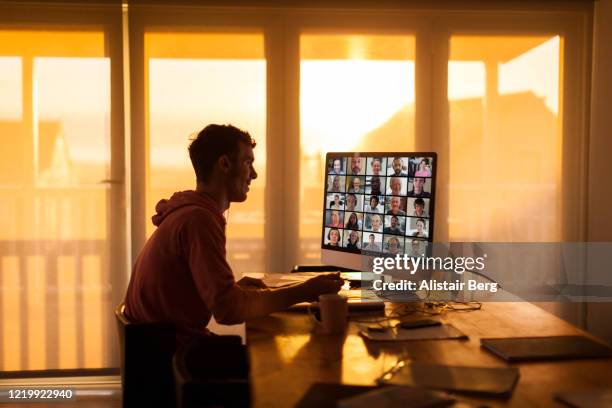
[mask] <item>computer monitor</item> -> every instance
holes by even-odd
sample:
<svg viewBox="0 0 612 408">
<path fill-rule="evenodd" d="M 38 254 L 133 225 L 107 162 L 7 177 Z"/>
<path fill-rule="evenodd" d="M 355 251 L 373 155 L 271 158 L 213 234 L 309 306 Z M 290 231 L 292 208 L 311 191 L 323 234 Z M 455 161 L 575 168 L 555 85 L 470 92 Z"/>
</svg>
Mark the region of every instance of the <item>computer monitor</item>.
<svg viewBox="0 0 612 408">
<path fill-rule="evenodd" d="M 321 244 L 321 260 L 325 264 L 364 272 L 372 257 L 401 255 L 418 256 L 427 255 L 433 240 L 437 154 L 432 152 L 339 152 L 327 154 L 325 162 L 325 190 L 323 202 L 323 214 Z"/>
</svg>

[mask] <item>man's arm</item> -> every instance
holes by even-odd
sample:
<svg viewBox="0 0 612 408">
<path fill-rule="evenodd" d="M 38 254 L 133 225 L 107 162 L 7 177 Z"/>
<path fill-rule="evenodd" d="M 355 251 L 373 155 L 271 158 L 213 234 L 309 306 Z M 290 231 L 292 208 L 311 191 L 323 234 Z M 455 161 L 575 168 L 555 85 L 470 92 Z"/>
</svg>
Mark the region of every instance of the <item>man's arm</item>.
<svg viewBox="0 0 612 408">
<path fill-rule="evenodd" d="M 266 315 L 278 311 L 283 310 L 296 303 L 317 300 L 319 295 L 329 293 L 337 293 L 344 282 L 337 273 L 316 276 L 304 282 L 273 289 L 247 289 L 237 284 L 231 288 L 227 296 L 219 302 L 213 312 L 216 320 L 223 324 L 234 324 L 241 323 L 250 318 Z M 247 307 L 239 307 L 235 300 L 239 299 Z"/>
<path fill-rule="evenodd" d="M 316 299 L 320 294 L 338 292 L 343 283 L 338 274 L 329 274 L 317 276 L 305 282 L 293 286 L 274 289 L 258 289 L 243 287 L 236 283 L 231 269 L 225 258 L 225 239 L 223 227 L 207 214 L 202 214 L 184 224 L 181 233 L 181 242 L 198 292 L 204 302 L 213 314 L 218 322 L 224 324 L 233 324 L 240 323 L 249 318 L 264 315 L 287 308 L 292 304 Z"/>
</svg>

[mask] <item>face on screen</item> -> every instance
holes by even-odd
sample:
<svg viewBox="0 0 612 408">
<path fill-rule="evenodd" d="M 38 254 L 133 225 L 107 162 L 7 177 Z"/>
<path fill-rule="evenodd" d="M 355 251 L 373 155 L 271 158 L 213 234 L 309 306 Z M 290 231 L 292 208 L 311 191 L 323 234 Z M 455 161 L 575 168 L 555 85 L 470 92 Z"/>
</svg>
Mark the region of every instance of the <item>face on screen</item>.
<svg viewBox="0 0 612 408">
<path fill-rule="evenodd" d="M 397 152 L 379 153 L 329 153 L 325 162 L 325 202 L 323 226 L 323 248 L 356 253 L 366 253 L 372 255 L 391 256 L 404 253 L 413 256 L 421 256 L 427 250 L 427 242 L 432 241 L 433 201 L 436 156 L 433 154 Z"/>
</svg>

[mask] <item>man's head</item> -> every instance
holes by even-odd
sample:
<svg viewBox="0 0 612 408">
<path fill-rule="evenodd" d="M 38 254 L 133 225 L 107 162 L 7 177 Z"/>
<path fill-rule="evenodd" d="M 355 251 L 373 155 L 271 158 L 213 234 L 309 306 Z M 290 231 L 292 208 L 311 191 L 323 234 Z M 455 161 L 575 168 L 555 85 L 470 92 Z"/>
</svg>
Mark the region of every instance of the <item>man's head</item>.
<svg viewBox="0 0 612 408">
<path fill-rule="evenodd" d="M 399 251 L 399 239 L 395 238 L 397 237 L 393 237 L 388 240 L 388 244 L 389 252 L 393 254 L 397 254 Z"/>
<path fill-rule="evenodd" d="M 390 184 L 391 194 L 396 195 L 400 195 L 401 191 L 401 179 L 398 177 L 391 177 L 390 182 Z"/>
<path fill-rule="evenodd" d="M 392 165 L 394 172 L 396 175 L 400 175 L 401 174 L 402 166 L 402 162 L 401 158 L 397 157 L 396 156 L 393 160 Z"/>
<path fill-rule="evenodd" d="M 368 238 L 370 244 L 374 244 L 375 239 L 375 235 L 374 234 L 370 234 Z"/>
<path fill-rule="evenodd" d="M 360 174 L 361 170 L 361 161 L 359 157 L 357 156 L 353 156 L 352 158 L 351 156 L 351 161 L 350 163 L 352 174 Z"/>
<path fill-rule="evenodd" d="M 380 193 L 381 184 L 380 177 L 378 176 L 372 176 L 371 181 L 371 191 L 374 193 Z"/>
<path fill-rule="evenodd" d="M 226 188 L 228 201 L 233 202 L 240 202 L 246 200 L 250 182 L 258 176 L 253 166 L 254 158 L 253 149 L 256 144 L 249 134 L 231 125 L 221 125 L 211 124 L 202 129 L 189 146 L 189 155 L 196 174 L 197 184 L 207 184 L 213 179 L 221 181 Z"/>
<path fill-rule="evenodd" d="M 400 198 L 395 196 L 391 198 L 390 207 L 392 208 L 390 208 L 393 214 L 397 214 L 400 208 Z"/>
<path fill-rule="evenodd" d="M 398 224 L 398 217 L 394 215 L 390 217 L 390 224 L 392 229 L 396 229 Z"/>
<path fill-rule="evenodd" d="M 382 223 L 381 218 L 378 214 L 374 214 L 371 218 L 371 224 L 372 230 L 377 231 L 379 231 L 381 224 Z"/>
<path fill-rule="evenodd" d="M 360 186 L 361 182 L 359 178 L 358 177 L 354 177 L 352 181 L 352 187 L 355 192 L 356 190 L 356 192 L 360 190 Z"/>
<path fill-rule="evenodd" d="M 417 198 L 414 202 L 415 215 L 420 216 L 422 216 L 424 211 L 425 203 L 423 199 L 421 198 Z"/>
<path fill-rule="evenodd" d="M 419 194 L 423 191 L 423 187 L 425 182 L 425 179 L 420 177 L 415 177 L 413 180 L 413 191 L 415 194 Z"/>
</svg>

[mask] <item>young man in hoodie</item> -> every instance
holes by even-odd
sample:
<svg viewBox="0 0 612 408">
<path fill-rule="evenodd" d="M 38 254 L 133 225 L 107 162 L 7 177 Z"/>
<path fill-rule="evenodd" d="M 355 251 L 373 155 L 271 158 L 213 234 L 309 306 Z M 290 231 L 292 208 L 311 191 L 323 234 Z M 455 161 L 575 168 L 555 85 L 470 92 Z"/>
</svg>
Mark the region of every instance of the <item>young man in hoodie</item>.
<svg viewBox="0 0 612 408">
<path fill-rule="evenodd" d="M 325 274 L 296 285 L 275 289 L 267 288 L 261 280 L 246 277 L 236 282 L 232 271 L 226 260 L 225 212 L 232 202 L 241 202 L 246 200 L 250 182 L 258 177 L 253 167 L 255 142 L 248 133 L 229 125 L 209 125 L 201 131 L 189 147 L 189 153 L 196 175 L 197 183 L 195 191 L 176 192 L 169 200 L 161 200 L 152 219 L 157 228 L 145 245 L 135 263 L 125 299 L 127 318 L 140 322 L 175 322 L 180 343 L 190 336 L 206 333 L 206 327 L 212 315 L 221 324 L 237 324 L 250 318 L 281 310 L 295 303 L 314 300 L 321 294 L 338 292 L 343 283 L 338 274 Z"/>
</svg>

